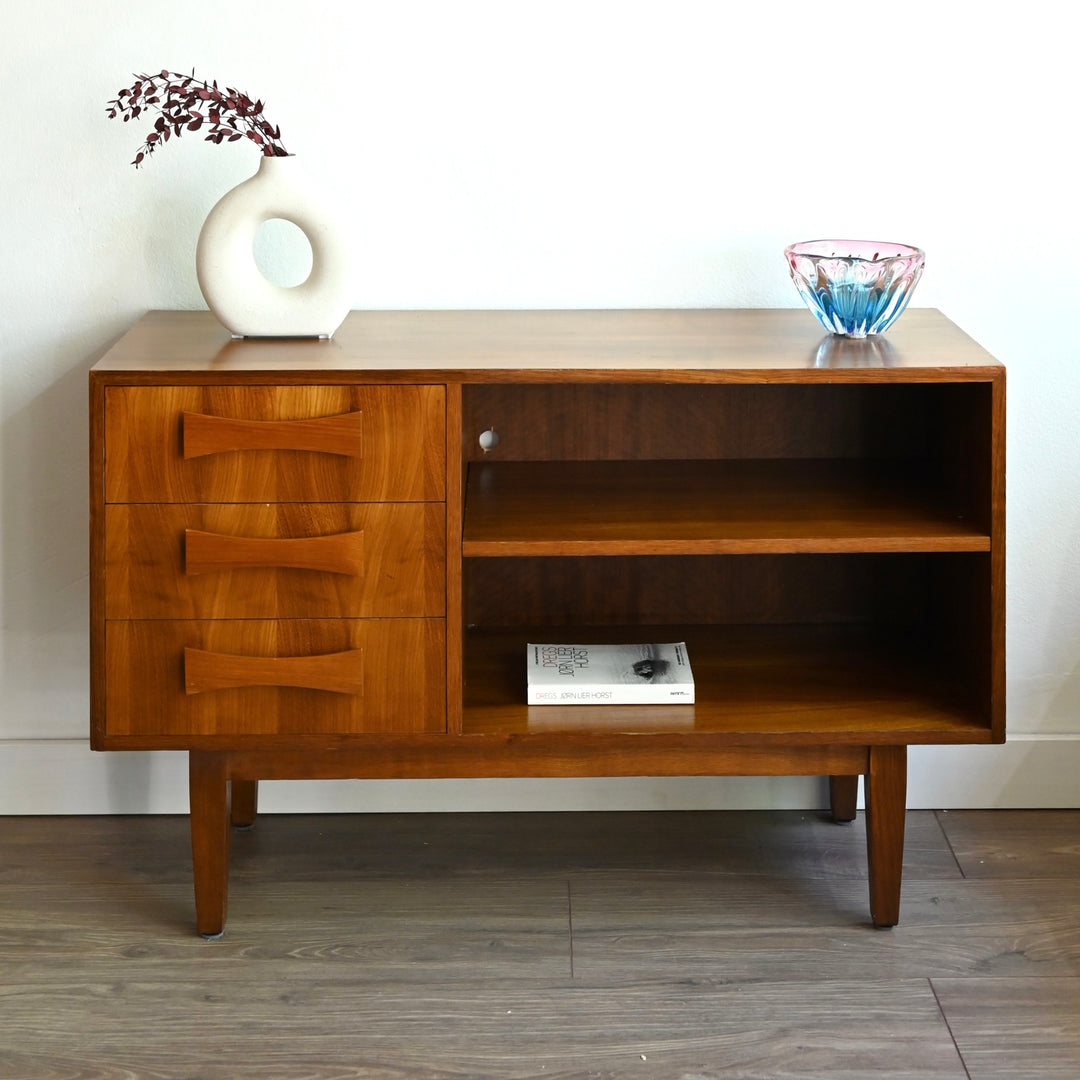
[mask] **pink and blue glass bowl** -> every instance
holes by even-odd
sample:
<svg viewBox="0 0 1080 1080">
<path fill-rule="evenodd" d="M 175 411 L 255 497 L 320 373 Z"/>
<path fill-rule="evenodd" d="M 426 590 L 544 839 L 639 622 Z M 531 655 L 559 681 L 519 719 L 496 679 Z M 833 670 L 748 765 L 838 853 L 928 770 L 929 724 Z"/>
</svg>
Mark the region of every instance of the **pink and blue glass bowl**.
<svg viewBox="0 0 1080 1080">
<path fill-rule="evenodd" d="M 816 240 L 792 244 L 784 250 L 791 276 L 803 300 L 824 328 L 832 334 L 861 338 L 886 331 L 905 309 L 923 270 L 924 252 L 916 247 L 888 242 L 840 240 Z"/>
</svg>

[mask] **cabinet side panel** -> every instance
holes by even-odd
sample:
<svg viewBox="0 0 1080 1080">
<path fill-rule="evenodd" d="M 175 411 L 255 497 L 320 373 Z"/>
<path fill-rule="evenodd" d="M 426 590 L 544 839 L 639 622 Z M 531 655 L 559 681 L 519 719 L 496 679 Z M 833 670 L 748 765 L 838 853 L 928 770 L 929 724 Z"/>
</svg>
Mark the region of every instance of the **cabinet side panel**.
<svg viewBox="0 0 1080 1080">
<path fill-rule="evenodd" d="M 1006 735 L 1006 379 L 1005 372 L 1001 369 L 993 383 L 991 474 L 991 595 L 990 599 L 991 641 L 991 703 L 994 739 L 1004 743 Z"/>
<path fill-rule="evenodd" d="M 105 391 L 100 377 L 92 371 L 89 378 L 89 600 L 90 615 L 89 638 L 90 670 L 90 741 L 93 748 L 101 748 L 106 729 L 105 698 L 105 615 L 106 605 L 104 490 L 104 407 Z"/>
</svg>

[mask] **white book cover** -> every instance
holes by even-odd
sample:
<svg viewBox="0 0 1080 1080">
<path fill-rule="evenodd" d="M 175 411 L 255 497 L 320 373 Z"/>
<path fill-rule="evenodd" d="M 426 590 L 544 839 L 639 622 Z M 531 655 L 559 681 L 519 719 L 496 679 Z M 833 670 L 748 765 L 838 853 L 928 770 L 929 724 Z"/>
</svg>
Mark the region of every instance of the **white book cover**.
<svg viewBox="0 0 1080 1080">
<path fill-rule="evenodd" d="M 694 684 L 685 642 L 659 644 L 527 644 L 528 704 L 694 704 Z"/>
</svg>

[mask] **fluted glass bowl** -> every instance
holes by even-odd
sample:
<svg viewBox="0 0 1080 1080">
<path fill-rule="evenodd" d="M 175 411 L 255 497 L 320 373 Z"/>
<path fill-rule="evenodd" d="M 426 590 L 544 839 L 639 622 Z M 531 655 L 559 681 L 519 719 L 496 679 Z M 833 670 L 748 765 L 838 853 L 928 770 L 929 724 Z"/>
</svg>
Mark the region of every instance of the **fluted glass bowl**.
<svg viewBox="0 0 1080 1080">
<path fill-rule="evenodd" d="M 922 273 L 925 255 L 919 248 L 890 242 L 843 240 L 814 240 L 790 245 L 784 250 L 791 276 L 803 300 L 829 333 L 859 338 L 884 332 L 903 312 Z"/>
</svg>

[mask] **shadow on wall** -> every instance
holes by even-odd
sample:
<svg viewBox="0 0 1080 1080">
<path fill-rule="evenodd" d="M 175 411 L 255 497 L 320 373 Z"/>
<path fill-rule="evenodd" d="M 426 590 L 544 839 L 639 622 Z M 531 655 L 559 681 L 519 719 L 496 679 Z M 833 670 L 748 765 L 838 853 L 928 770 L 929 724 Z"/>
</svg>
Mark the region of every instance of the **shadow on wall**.
<svg viewBox="0 0 1080 1080">
<path fill-rule="evenodd" d="M 84 335 L 67 342 L 53 343 L 51 352 L 75 356 L 73 365 L 20 408 L 5 416 L 0 429 L 0 582 L 3 623 L 0 693 L 5 705 L 0 721 L 0 739 L 85 737 L 87 733 L 88 664 L 88 370 L 116 339 L 91 351 L 83 349 Z"/>
</svg>

